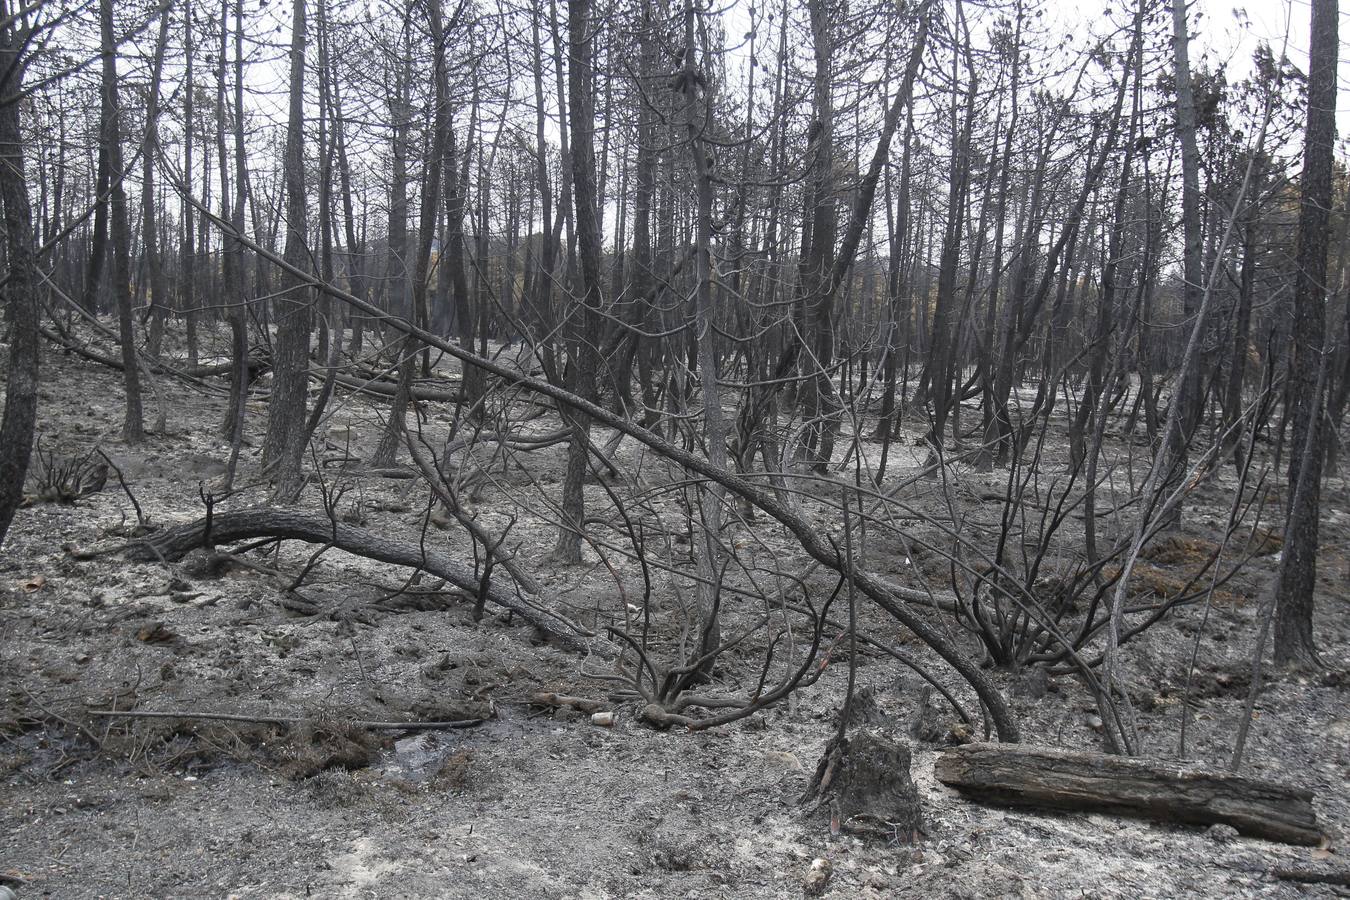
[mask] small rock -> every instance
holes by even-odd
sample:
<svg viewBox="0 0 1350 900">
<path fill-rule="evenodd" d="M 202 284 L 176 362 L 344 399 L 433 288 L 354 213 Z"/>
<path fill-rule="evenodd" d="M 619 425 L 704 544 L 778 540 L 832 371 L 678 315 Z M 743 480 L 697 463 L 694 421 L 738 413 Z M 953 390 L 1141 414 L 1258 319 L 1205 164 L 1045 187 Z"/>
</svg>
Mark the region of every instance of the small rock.
<svg viewBox="0 0 1350 900">
<path fill-rule="evenodd" d="M 1226 823 L 1217 823 L 1212 825 L 1207 829 L 1206 833 L 1209 838 L 1216 842 L 1225 844 L 1237 839 L 1239 835 L 1238 829 Z"/>
<path fill-rule="evenodd" d="M 170 643 L 176 639 L 177 635 L 160 621 L 153 621 L 138 629 L 136 633 L 137 639 L 145 643 L 159 644 Z"/>
<path fill-rule="evenodd" d="M 615 722 L 615 714 L 611 711 L 602 711 L 591 714 L 591 722 L 593 725 L 607 727 L 613 726 Z"/>
<path fill-rule="evenodd" d="M 763 754 L 765 761 L 776 766 L 795 771 L 803 771 L 803 766 L 798 757 L 791 752 L 771 750 L 766 750 Z"/>
<path fill-rule="evenodd" d="M 422 668 L 421 673 L 423 677 L 433 681 L 442 678 L 452 669 L 456 668 L 458 665 L 451 657 L 449 653 L 443 653 L 439 659 L 428 664 Z"/>
<path fill-rule="evenodd" d="M 831 862 L 826 858 L 818 857 L 811 862 L 809 870 L 803 881 L 803 891 L 808 896 L 817 896 L 823 893 L 832 875 L 833 869 Z"/>
<path fill-rule="evenodd" d="M 896 881 L 884 873 L 876 871 L 871 871 L 863 879 L 864 885 L 873 889 L 873 890 L 886 892 L 895 890 L 897 886 Z"/>
</svg>

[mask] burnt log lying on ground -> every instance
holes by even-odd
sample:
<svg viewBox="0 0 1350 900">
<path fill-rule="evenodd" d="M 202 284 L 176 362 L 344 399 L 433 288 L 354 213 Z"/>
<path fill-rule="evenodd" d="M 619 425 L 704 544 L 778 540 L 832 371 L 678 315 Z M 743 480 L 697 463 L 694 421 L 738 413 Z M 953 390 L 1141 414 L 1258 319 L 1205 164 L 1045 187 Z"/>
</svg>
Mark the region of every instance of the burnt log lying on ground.
<svg viewBox="0 0 1350 900">
<path fill-rule="evenodd" d="M 1191 764 L 1107 755 L 1100 753 L 986 743 L 976 743 L 947 750 L 938 760 L 934 771 L 939 780 L 978 800 L 1003 805 L 1069 810 L 1125 813 L 1162 822 L 1196 824 L 1227 824 L 1246 835 L 1294 844 L 1315 845 L 1325 838 L 1317 825 L 1310 791 Z"/>
<path fill-rule="evenodd" d="M 481 578 L 469 567 L 431 549 L 394 541 L 362 529 L 333 521 L 329 518 L 287 509 L 252 509 L 219 513 L 189 524 L 165 529 L 127 548 L 132 558 L 178 560 L 194 549 L 246 540 L 272 538 L 326 545 L 369 559 L 425 571 L 475 595 L 481 588 Z M 487 587 L 486 601 L 513 612 L 570 650 L 608 655 L 607 650 L 591 640 L 594 634 L 522 591 L 512 591 L 495 582 Z"/>
</svg>

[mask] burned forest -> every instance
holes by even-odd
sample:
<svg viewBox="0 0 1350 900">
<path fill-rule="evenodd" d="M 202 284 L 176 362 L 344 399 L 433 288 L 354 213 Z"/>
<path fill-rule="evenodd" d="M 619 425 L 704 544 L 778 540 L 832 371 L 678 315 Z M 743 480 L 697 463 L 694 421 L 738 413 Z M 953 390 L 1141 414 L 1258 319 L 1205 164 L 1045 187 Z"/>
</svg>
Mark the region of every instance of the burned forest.
<svg viewBox="0 0 1350 900">
<path fill-rule="evenodd" d="M 0 396 L 0 898 L 1345 897 L 1350 876 L 1350 466 L 1341 456 L 1350 403 L 1350 165 L 1345 16 L 1334 0 L 1260 0 L 1237 10 L 1210 0 L 448 0 L 4 0 L 0 28 Z"/>
</svg>

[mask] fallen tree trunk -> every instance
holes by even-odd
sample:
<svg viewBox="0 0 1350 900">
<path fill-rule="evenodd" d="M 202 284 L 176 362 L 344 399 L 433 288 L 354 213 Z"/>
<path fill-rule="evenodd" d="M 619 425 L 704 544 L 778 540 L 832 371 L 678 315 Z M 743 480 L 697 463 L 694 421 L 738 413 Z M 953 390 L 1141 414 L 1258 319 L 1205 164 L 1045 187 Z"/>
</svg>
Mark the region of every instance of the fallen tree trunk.
<svg viewBox="0 0 1350 900">
<path fill-rule="evenodd" d="M 1293 844 L 1316 845 L 1324 838 L 1315 821 L 1311 791 L 1189 764 L 1109 755 L 1101 753 L 983 743 L 949 749 L 938 760 L 934 771 L 939 780 L 976 799 L 996 804 L 1068 810 L 1119 812 L 1164 822 L 1198 824 L 1225 823 L 1248 835 Z"/>
<path fill-rule="evenodd" d="M 174 366 L 142 352 L 141 356 L 144 367 L 156 374 L 167 374 L 184 378 L 197 379 L 230 374 L 233 370 L 233 363 L 191 366 Z M 43 327 L 39 330 L 45 338 L 80 357 L 118 371 L 124 371 L 124 364 L 122 360 L 99 352 L 82 345 L 56 331 Z M 262 357 L 251 357 L 248 362 L 250 382 L 270 368 L 270 360 Z"/>
<path fill-rule="evenodd" d="M 132 558 L 178 560 L 193 549 L 258 538 L 279 538 L 327 545 L 373 560 L 422 570 L 476 595 L 482 584 L 473 569 L 432 550 L 393 541 L 355 526 L 334 522 L 326 517 L 285 509 L 249 509 L 215 514 L 192 523 L 169 528 L 127 548 Z M 560 614 L 548 609 L 536 598 L 509 591 L 495 584 L 488 585 L 486 601 L 511 611 L 555 639 L 559 644 L 573 650 L 611 657 L 609 649 L 592 643 L 593 633 Z"/>
<path fill-rule="evenodd" d="M 372 395 L 384 399 L 392 399 L 398 389 L 396 384 L 380 380 L 365 379 L 339 374 L 334 378 L 337 384 L 354 392 Z M 452 403 L 460 401 L 464 395 L 459 388 L 447 389 L 424 383 L 413 383 L 410 396 L 414 400 Z M 325 374 L 320 370 L 311 370 L 310 376 L 321 381 Z"/>
</svg>

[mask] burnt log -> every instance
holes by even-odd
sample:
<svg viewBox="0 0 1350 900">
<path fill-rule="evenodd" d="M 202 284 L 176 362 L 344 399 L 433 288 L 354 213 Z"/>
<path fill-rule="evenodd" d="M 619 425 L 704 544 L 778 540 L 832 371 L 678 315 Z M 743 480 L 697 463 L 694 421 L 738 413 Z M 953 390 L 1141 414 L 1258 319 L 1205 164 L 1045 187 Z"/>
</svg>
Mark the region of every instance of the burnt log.
<svg viewBox="0 0 1350 900">
<path fill-rule="evenodd" d="M 979 801 L 1002 805 L 1077 811 L 1120 813 L 1161 822 L 1206 825 L 1224 823 L 1247 835 L 1291 844 L 1316 845 L 1324 838 L 1316 823 L 1312 791 L 1187 763 L 1116 756 L 1099 753 L 978 742 L 948 750 L 936 761 L 935 774 L 940 781 Z"/>
</svg>

